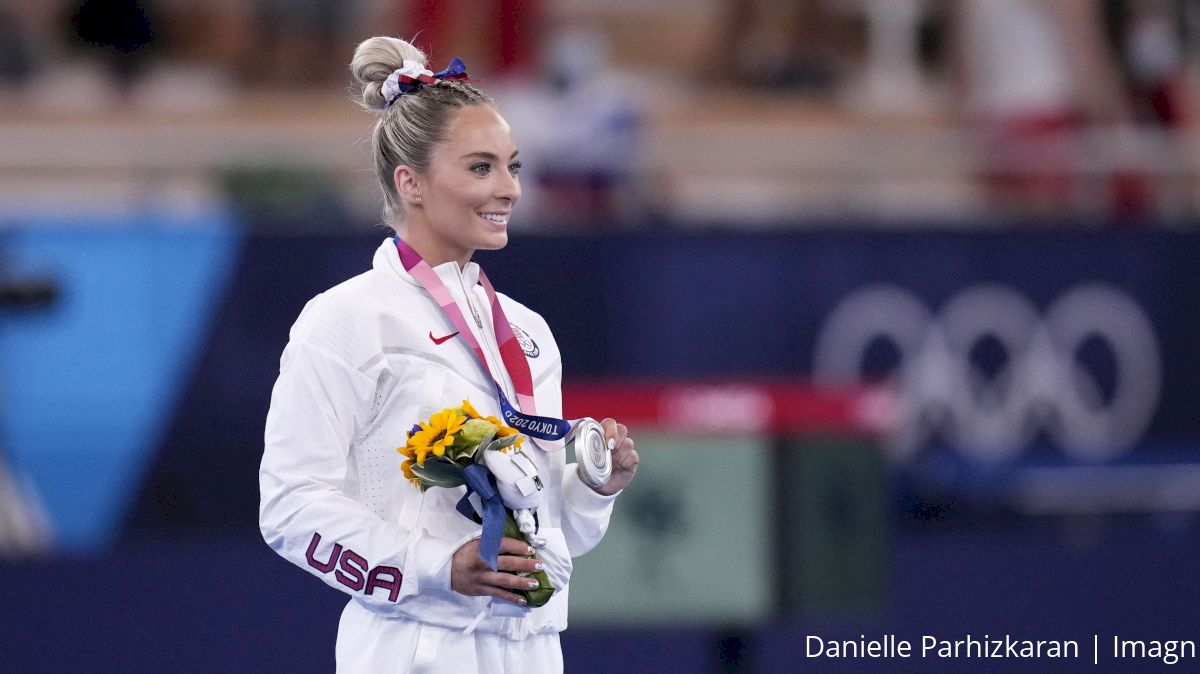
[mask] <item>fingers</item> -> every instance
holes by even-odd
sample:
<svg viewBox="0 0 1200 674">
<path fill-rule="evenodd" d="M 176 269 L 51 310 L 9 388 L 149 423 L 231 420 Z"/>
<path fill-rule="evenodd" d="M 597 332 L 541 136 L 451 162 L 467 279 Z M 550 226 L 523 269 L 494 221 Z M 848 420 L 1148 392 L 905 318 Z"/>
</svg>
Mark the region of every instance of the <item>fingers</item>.
<svg viewBox="0 0 1200 674">
<path fill-rule="evenodd" d="M 503 537 L 500 544 L 499 553 L 502 555 L 518 555 L 527 556 L 533 554 L 533 549 L 524 541 L 507 537 Z"/>
<path fill-rule="evenodd" d="M 493 572 L 488 570 L 468 572 L 469 581 L 465 583 L 463 589 L 459 590 L 462 594 L 493 597 L 519 605 L 526 605 L 527 601 L 519 592 L 537 589 L 541 585 L 537 579 L 503 572 Z M 531 560 L 521 560 L 527 562 Z"/>
<path fill-rule="evenodd" d="M 478 593 L 479 596 L 490 596 L 515 604 L 525 606 L 528 602 L 522 596 L 493 587 L 489 586 L 484 586 L 483 591 Z"/>
<path fill-rule="evenodd" d="M 628 428 L 623 424 L 617 422 L 611 418 L 606 418 L 600 423 L 604 429 L 609 448 L 614 449 L 622 445 L 628 434 Z"/>
<path fill-rule="evenodd" d="M 626 438 L 623 442 L 616 447 L 613 452 L 613 465 L 614 471 L 619 471 L 636 472 L 638 466 L 640 462 L 640 457 L 638 453 L 635 449 L 635 442 L 630 438 Z"/>
<path fill-rule="evenodd" d="M 465 573 L 460 587 L 454 588 L 460 593 L 473 596 L 488 596 L 498 598 L 516 604 L 526 605 L 526 599 L 516 592 L 531 589 L 530 579 L 524 578 L 510 574 L 486 570 Z"/>
<path fill-rule="evenodd" d="M 613 472 L 608 482 L 601 487 L 594 490 L 603 495 L 615 494 L 629 484 L 637 470 L 640 463 L 640 457 L 635 448 L 635 444 L 632 438 L 628 437 L 628 428 L 611 418 L 606 418 L 601 422 L 612 453 Z"/>
<path fill-rule="evenodd" d="M 628 428 L 611 418 L 606 418 L 602 423 L 606 436 L 610 441 L 610 447 L 613 453 L 612 457 L 614 470 L 626 470 L 631 468 L 635 471 L 639 460 L 638 454 L 634 449 L 634 440 L 628 437 Z"/>
<path fill-rule="evenodd" d="M 497 589 L 504 590 L 523 591 L 537 589 L 540 584 L 538 580 L 534 578 L 520 576 L 508 573 L 487 571 L 479 574 L 479 581 L 482 585 Z"/>
<path fill-rule="evenodd" d="M 500 571 L 492 571 L 478 555 L 479 539 L 470 541 L 457 550 L 452 560 L 451 587 L 461 594 L 476 596 L 488 596 L 524 606 L 527 600 L 515 592 L 536 589 L 539 585 L 537 579 L 515 575 L 521 573 L 530 573 L 544 569 L 543 562 L 525 557 L 532 554 L 532 549 L 523 541 L 510 538 L 502 538 L 497 565 Z"/>
<path fill-rule="evenodd" d="M 498 571 L 513 573 L 531 573 L 545 569 L 543 564 L 538 560 L 529 557 L 533 554 L 533 549 L 524 541 L 506 537 L 501 539 L 500 553 L 497 559 L 497 565 Z M 471 571 L 493 573 L 490 568 L 480 557 L 478 553 L 478 541 L 474 542 L 473 556 L 468 560 L 468 567 Z"/>
<path fill-rule="evenodd" d="M 507 555 L 501 555 L 498 559 L 498 570 L 513 573 L 532 573 L 538 571 L 544 570 L 544 564 L 538 560 L 521 556 Z"/>
</svg>

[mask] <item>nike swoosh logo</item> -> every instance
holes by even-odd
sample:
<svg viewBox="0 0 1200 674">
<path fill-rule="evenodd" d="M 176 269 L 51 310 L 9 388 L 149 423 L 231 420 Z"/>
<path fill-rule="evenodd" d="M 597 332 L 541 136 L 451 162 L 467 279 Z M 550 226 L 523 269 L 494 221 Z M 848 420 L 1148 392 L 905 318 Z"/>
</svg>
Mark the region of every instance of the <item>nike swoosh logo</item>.
<svg viewBox="0 0 1200 674">
<path fill-rule="evenodd" d="M 429 333 L 429 337 L 434 344 L 439 345 L 459 334 L 459 332 L 455 332 L 440 338 L 437 338 L 433 336 L 432 332 Z"/>
</svg>

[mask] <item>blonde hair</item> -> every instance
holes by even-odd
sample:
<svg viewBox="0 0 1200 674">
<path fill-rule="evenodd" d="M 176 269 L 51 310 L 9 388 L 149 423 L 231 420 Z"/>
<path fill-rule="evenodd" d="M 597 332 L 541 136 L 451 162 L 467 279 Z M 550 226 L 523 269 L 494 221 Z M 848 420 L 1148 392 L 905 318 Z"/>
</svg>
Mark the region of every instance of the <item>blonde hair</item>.
<svg viewBox="0 0 1200 674">
<path fill-rule="evenodd" d="M 396 167 L 407 164 L 420 173 L 428 169 L 430 152 L 435 144 L 443 140 L 446 127 L 452 114 L 458 109 L 468 105 L 494 105 L 493 99 L 477 88 L 462 81 L 443 80 L 400 96 L 389 104 L 381 91 L 385 80 L 407 60 L 416 61 L 426 68 L 427 57 L 421 50 L 406 41 L 390 37 L 372 37 L 359 44 L 349 66 L 362 91 L 356 101 L 363 107 L 380 115 L 373 130 L 373 154 L 376 173 L 384 193 L 384 220 L 394 228 L 403 217 L 403 206 L 393 178 Z"/>
</svg>

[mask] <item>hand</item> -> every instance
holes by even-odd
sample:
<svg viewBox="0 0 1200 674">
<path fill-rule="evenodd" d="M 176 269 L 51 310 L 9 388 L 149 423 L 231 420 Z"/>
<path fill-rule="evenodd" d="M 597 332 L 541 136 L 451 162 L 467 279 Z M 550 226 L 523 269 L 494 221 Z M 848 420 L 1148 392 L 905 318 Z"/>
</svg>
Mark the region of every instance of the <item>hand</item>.
<svg viewBox="0 0 1200 674">
<path fill-rule="evenodd" d="M 534 553 L 526 542 L 506 537 L 501 540 L 497 566 L 500 571 L 494 572 L 479 556 L 479 539 L 470 541 L 459 548 L 451 558 L 451 588 L 461 594 L 475 596 L 490 596 L 523 606 L 527 604 L 526 599 L 513 592 L 538 588 L 536 579 L 523 577 L 514 574 L 541 570 L 542 565 L 538 560 L 525 557 Z"/>
<path fill-rule="evenodd" d="M 612 450 L 612 462 L 613 468 L 611 478 L 602 486 L 594 490 L 598 493 L 604 495 L 612 495 L 623 489 L 630 483 L 637 471 L 640 458 L 634 448 L 635 444 L 633 439 L 628 437 L 628 430 L 626 426 L 618 423 L 613 418 L 606 418 L 601 423 L 605 432 L 605 438 Z"/>
</svg>

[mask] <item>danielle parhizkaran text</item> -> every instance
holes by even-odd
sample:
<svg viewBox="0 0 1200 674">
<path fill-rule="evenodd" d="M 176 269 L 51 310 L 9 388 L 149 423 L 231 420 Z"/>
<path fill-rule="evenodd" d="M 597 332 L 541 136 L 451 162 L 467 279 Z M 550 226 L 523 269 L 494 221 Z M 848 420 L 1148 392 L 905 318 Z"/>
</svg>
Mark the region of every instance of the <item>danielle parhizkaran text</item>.
<svg viewBox="0 0 1200 674">
<path fill-rule="evenodd" d="M 910 657 L 967 658 L 1078 658 L 1080 651 L 1079 642 L 1072 640 L 1037 640 L 1015 639 L 1009 635 L 995 638 L 985 634 L 981 637 L 975 637 L 969 634 L 957 639 L 945 639 L 924 634 L 916 642 L 886 634 L 876 639 L 868 639 L 861 634 L 859 640 L 827 640 L 811 634 L 806 637 L 806 657 L 853 658 L 906 658 Z"/>
<path fill-rule="evenodd" d="M 869 639 L 862 635 L 858 639 L 844 640 L 825 639 L 816 635 L 806 635 L 805 640 L 805 656 L 811 658 L 865 658 L 870 659 L 901 658 L 990 659 L 1081 658 L 1081 646 L 1077 640 L 1062 640 L 1021 639 L 1006 635 L 994 637 L 987 634 L 977 637 L 970 634 L 951 639 L 928 635 L 911 640 L 888 634 Z M 1174 664 L 1183 658 L 1196 658 L 1196 642 L 1191 640 L 1149 641 L 1127 639 L 1115 636 L 1111 638 L 1111 647 L 1097 635 L 1093 635 L 1089 649 L 1082 656 L 1095 661 L 1102 659 L 1156 659 L 1168 664 Z"/>
</svg>

